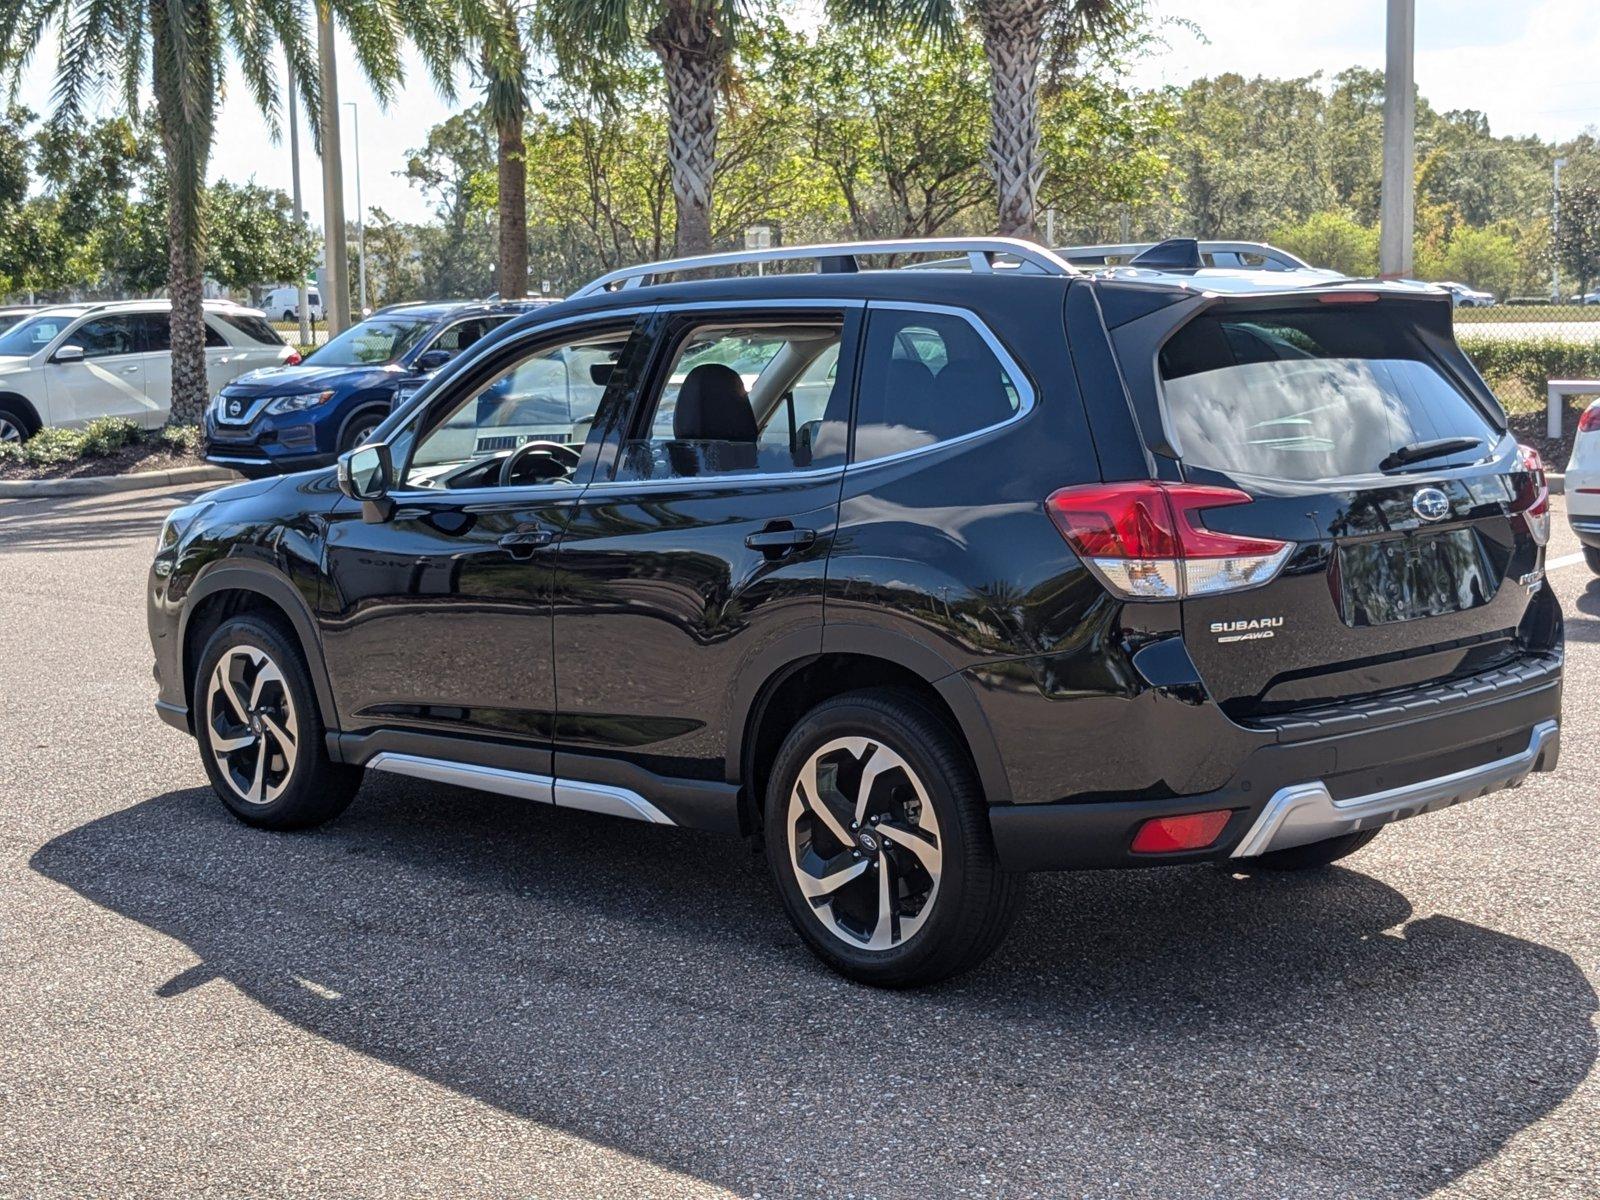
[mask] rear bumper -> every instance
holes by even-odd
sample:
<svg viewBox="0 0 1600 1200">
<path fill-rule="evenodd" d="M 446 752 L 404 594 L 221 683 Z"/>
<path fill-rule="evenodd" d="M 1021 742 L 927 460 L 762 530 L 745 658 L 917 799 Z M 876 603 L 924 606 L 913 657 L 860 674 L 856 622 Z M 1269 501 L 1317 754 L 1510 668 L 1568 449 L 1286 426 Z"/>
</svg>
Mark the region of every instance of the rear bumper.
<svg viewBox="0 0 1600 1200">
<path fill-rule="evenodd" d="M 1371 719 L 1325 720 L 1306 728 L 1284 728 L 1275 742 L 1256 748 L 1224 787 L 1201 794 L 1155 800 L 1080 801 L 995 806 L 990 809 L 991 828 L 1002 866 L 1019 871 L 1155 866 L 1248 857 L 1372 827 L 1460 803 L 1521 782 L 1529 773 L 1554 770 L 1558 758 L 1561 692 L 1560 653 L 1550 656 L 1543 671 L 1509 672 L 1502 686 L 1471 686 L 1469 703 L 1457 702 L 1430 716 L 1421 704 L 1371 728 Z M 1130 845 L 1140 826 L 1149 819 L 1228 809 L 1233 814 L 1216 841 L 1206 849 L 1164 854 L 1135 854 Z"/>
</svg>

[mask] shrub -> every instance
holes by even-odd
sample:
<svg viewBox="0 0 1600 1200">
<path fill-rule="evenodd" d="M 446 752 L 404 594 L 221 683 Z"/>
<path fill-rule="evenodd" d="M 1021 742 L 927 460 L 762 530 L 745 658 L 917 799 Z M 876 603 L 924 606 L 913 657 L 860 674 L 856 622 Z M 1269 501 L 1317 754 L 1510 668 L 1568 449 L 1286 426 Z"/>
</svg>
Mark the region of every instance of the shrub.
<svg viewBox="0 0 1600 1200">
<path fill-rule="evenodd" d="M 169 425 L 162 428 L 158 435 L 158 439 L 164 447 L 175 453 L 199 455 L 202 444 L 202 431 L 197 425 Z"/>
<path fill-rule="evenodd" d="M 26 456 L 22 444 L 15 442 L 0 442 L 0 466 L 10 463 L 21 463 L 26 461 Z"/>
<path fill-rule="evenodd" d="M 99 418 L 89 422 L 83 431 L 81 454 L 85 457 L 101 457 L 112 453 L 139 440 L 141 435 L 141 428 L 132 421 L 121 418 Z"/>
<path fill-rule="evenodd" d="M 82 457 L 85 434 L 81 431 L 48 427 L 41 430 L 23 444 L 25 462 L 35 466 L 49 466 L 68 462 Z"/>
<path fill-rule="evenodd" d="M 1546 400 L 1546 387 L 1549 380 L 1561 378 L 1600 378 L 1600 341 L 1575 342 L 1556 338 L 1499 338 L 1463 334 L 1457 340 L 1510 412 L 1529 412 L 1542 409 Z"/>
</svg>

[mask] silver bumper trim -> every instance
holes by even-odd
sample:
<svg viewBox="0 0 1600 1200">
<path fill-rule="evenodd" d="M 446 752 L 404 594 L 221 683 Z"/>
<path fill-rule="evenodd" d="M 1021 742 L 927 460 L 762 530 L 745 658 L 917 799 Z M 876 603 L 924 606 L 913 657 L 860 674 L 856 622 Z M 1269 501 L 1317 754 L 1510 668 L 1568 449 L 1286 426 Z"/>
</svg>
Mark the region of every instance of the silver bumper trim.
<svg viewBox="0 0 1600 1200">
<path fill-rule="evenodd" d="M 1457 804 L 1518 783 L 1550 757 L 1549 769 L 1559 748 L 1559 723 L 1550 719 L 1533 726 L 1527 748 L 1514 755 L 1462 771 L 1400 787 L 1336 801 L 1322 781 L 1288 786 L 1275 793 L 1230 857 L 1245 858 L 1323 840 Z"/>
</svg>

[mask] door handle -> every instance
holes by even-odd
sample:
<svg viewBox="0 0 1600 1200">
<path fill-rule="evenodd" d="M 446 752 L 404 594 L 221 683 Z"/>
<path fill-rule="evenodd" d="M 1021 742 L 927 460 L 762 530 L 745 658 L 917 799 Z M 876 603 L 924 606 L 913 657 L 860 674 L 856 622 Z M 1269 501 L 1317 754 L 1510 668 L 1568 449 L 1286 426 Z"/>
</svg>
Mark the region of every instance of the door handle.
<svg viewBox="0 0 1600 1200">
<path fill-rule="evenodd" d="M 769 559 L 776 559 L 813 544 L 816 540 L 816 530 L 794 528 L 786 524 L 773 523 L 762 530 L 747 536 L 745 542 L 747 548 L 761 552 Z"/>
<path fill-rule="evenodd" d="M 552 533 L 544 529 L 529 529 L 507 533 L 498 538 L 498 545 L 514 558 L 528 558 L 535 551 L 550 544 L 553 539 Z"/>
</svg>

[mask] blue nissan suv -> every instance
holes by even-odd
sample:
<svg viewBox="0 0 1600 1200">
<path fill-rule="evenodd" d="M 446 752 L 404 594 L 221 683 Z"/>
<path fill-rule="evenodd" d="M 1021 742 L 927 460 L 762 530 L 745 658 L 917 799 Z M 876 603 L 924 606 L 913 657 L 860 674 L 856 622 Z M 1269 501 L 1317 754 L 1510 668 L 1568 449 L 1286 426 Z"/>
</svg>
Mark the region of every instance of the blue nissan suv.
<svg viewBox="0 0 1600 1200">
<path fill-rule="evenodd" d="M 311 469 L 331 464 L 337 455 L 361 443 L 390 412 L 402 383 L 422 380 L 496 328 L 516 316 L 552 301 L 519 301 L 418 303 L 385 307 L 316 350 L 297 364 L 250 372 L 228 383 L 214 399 L 205 417 L 206 459 L 253 477 Z"/>
</svg>

